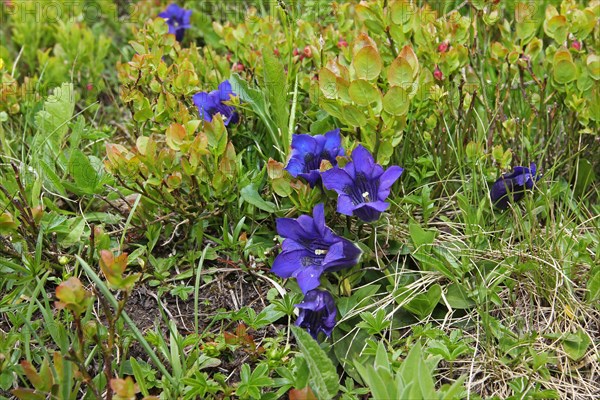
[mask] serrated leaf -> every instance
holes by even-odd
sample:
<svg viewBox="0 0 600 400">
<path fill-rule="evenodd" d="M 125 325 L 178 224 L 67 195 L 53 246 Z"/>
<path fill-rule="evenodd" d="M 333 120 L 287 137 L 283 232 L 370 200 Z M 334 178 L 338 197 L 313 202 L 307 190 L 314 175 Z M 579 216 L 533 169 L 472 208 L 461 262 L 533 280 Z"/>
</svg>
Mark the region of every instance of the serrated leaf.
<svg viewBox="0 0 600 400">
<path fill-rule="evenodd" d="M 309 368 L 311 387 L 319 399 L 331 399 L 335 397 L 339 390 L 339 377 L 331 360 L 314 339 L 305 331 L 295 326 L 290 327 L 296 339 L 297 344 L 305 359 Z"/>
</svg>

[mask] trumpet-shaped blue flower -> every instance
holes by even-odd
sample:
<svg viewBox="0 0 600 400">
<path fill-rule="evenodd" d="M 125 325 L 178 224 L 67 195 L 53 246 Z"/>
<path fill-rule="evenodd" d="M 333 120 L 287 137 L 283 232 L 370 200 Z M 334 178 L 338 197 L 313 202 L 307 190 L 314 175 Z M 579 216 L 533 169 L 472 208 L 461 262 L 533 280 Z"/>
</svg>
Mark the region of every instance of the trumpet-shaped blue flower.
<svg viewBox="0 0 600 400">
<path fill-rule="evenodd" d="M 215 114 L 220 113 L 224 118 L 224 124 L 234 123 L 234 124 L 238 122 L 239 117 L 234 107 L 224 104 L 225 101 L 231 100 L 231 96 L 236 96 L 232 89 L 231 85 L 228 80 L 226 80 L 220 84 L 219 83 L 218 89 L 210 92 L 201 92 L 194 95 L 192 99 L 198 109 L 200 114 L 206 121 L 210 122 Z"/>
<path fill-rule="evenodd" d="M 305 294 L 303 301 L 299 304 L 294 305 L 301 310 L 295 324 L 307 330 L 316 341 L 319 332 L 323 332 L 326 336 L 330 336 L 336 323 L 336 318 L 337 312 L 333 297 L 329 292 L 321 290 L 312 290 Z"/>
<path fill-rule="evenodd" d="M 334 190 L 338 193 L 337 211 L 342 214 L 356 216 L 366 222 L 371 222 L 377 220 L 382 212 L 389 208 L 389 203 L 385 201 L 389 195 L 393 184 L 403 172 L 403 168 L 394 165 L 384 171 L 383 167 L 375 163 L 373 156 L 360 144 L 352 153 L 352 160 L 343 169 L 335 167 L 322 173 L 323 184 L 327 189 Z"/>
<path fill-rule="evenodd" d="M 282 242 L 282 251 L 274 260 L 271 271 L 282 278 L 296 277 L 299 286 L 304 294 L 318 287 L 320 283 L 320 276 L 325 272 L 337 271 L 346 268 L 351 267 L 357 263 L 361 252 L 352 242 L 333 233 L 331 229 L 325 225 L 324 208 L 322 203 L 315 206 L 313 210 L 313 217 L 302 215 L 296 219 L 288 218 L 277 218 L 276 225 L 278 234 L 286 239 Z"/>
<path fill-rule="evenodd" d="M 187 10 L 182 8 L 176 4 L 170 4 L 166 9 L 166 10 L 158 14 L 159 17 L 166 19 L 167 24 L 169 29 L 169 33 L 175 35 L 177 41 L 181 42 L 183 39 L 185 31 L 191 27 L 190 20 L 192 12 L 191 10 Z"/>
<path fill-rule="evenodd" d="M 292 138 L 292 148 L 291 157 L 286 168 L 292 176 L 304 178 L 313 188 L 320 179 L 320 169 L 321 161 L 328 160 L 333 166 L 337 165 L 336 156 L 344 156 L 344 150 L 341 145 L 341 137 L 339 128 L 321 135 L 295 134 Z"/>
<path fill-rule="evenodd" d="M 508 206 L 510 201 L 517 201 L 521 199 L 527 189 L 532 189 L 535 182 L 540 178 L 536 174 L 536 167 L 535 163 L 531 163 L 529 167 L 518 166 L 514 167 L 512 173 L 503 174 L 493 185 L 490 191 L 490 197 L 495 206 L 501 209 L 506 209 Z"/>
</svg>

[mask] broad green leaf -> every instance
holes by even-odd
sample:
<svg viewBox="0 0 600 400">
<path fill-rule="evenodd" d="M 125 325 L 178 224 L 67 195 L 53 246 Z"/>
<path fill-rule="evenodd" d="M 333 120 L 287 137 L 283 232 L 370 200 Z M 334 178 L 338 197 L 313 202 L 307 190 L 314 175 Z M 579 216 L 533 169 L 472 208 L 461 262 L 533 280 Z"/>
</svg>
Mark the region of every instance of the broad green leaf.
<svg viewBox="0 0 600 400">
<path fill-rule="evenodd" d="M 591 54 L 587 56 L 586 64 L 589 72 L 592 79 L 596 80 L 600 80 L 600 55 L 595 54 Z"/>
<path fill-rule="evenodd" d="M 365 46 L 358 51 L 354 56 L 352 62 L 356 75 L 359 79 L 374 80 L 378 78 L 382 68 L 382 61 L 378 51 L 374 46 Z"/>
<path fill-rule="evenodd" d="M 380 111 L 382 106 L 382 97 L 381 93 L 377 87 L 365 80 L 360 79 L 353 81 L 350 85 L 349 90 L 349 94 L 352 100 L 353 101 L 360 106 L 374 106 L 375 111 L 376 113 Z"/>
<path fill-rule="evenodd" d="M 348 124 L 355 127 L 361 127 L 368 123 L 363 111 L 352 105 L 345 105 L 342 109 L 342 119 Z"/>
<path fill-rule="evenodd" d="M 577 78 L 577 70 L 576 65 L 572 62 L 568 60 L 563 59 L 554 64 L 554 78 L 557 83 L 564 84 L 571 82 Z"/>
<path fill-rule="evenodd" d="M 186 130 L 182 125 L 177 123 L 173 123 L 166 129 L 165 136 L 166 142 L 169 147 L 174 150 L 179 150 L 181 145 L 183 144 L 186 137 Z M 143 141 L 140 141 L 140 145 L 145 148 Z M 209 143 L 211 139 L 211 136 L 209 136 Z M 147 145 L 147 139 L 146 142 Z"/>
<path fill-rule="evenodd" d="M 277 209 L 275 204 L 271 202 L 266 201 L 261 197 L 253 183 L 251 183 L 243 188 L 240 193 L 243 200 L 264 211 L 271 213 L 275 212 Z"/>
<path fill-rule="evenodd" d="M 43 109 L 35 114 L 35 123 L 38 130 L 33 142 L 35 147 L 32 149 L 34 153 L 42 151 L 45 144 L 49 145 L 55 156 L 60 149 L 68 129 L 68 121 L 73 117 L 75 102 L 73 87 L 73 83 L 64 83 L 59 87 L 55 88 L 53 92 L 44 103 Z"/>
<path fill-rule="evenodd" d="M 423 229 L 421 226 L 415 223 L 410 223 L 409 226 L 410 237 L 416 248 L 426 245 L 432 244 L 434 240 L 436 235 L 436 231 L 428 230 Z"/>
<path fill-rule="evenodd" d="M 448 286 L 445 296 L 448 303 L 453 309 L 466 309 L 474 307 L 476 303 L 468 297 L 466 290 L 458 283 L 454 283 Z"/>
<path fill-rule="evenodd" d="M 339 390 L 339 377 L 332 362 L 324 351 L 320 347 L 316 341 L 304 330 L 293 325 L 291 329 L 296 339 L 299 348 L 308 364 L 310 376 L 311 387 L 316 394 L 317 398 L 325 400 L 334 398 L 337 394 Z"/>
<path fill-rule="evenodd" d="M 390 16 L 392 24 L 401 25 L 406 24 L 414 14 L 410 2 L 407 0 L 399 0 L 391 3 L 390 6 Z"/>
<path fill-rule="evenodd" d="M 95 170 L 87 156 L 81 151 L 77 149 L 72 150 L 69 162 L 70 171 L 73 176 L 77 188 L 85 193 L 90 194 L 94 193 L 98 185 L 100 178 L 97 170 Z"/>
<path fill-rule="evenodd" d="M 401 87 L 405 89 L 412 84 L 413 80 L 413 69 L 408 61 L 405 58 L 398 56 L 392 63 L 388 69 L 387 73 L 387 77 L 388 81 L 391 86 L 397 86 Z"/>
<path fill-rule="evenodd" d="M 587 283 L 587 287 L 588 291 L 586 298 L 591 303 L 596 302 L 596 305 L 600 307 L 597 302 L 600 300 L 600 267 L 596 267 L 590 271 L 590 278 Z"/>
<path fill-rule="evenodd" d="M 435 284 L 425 293 L 418 294 L 408 303 L 403 307 L 421 319 L 428 317 L 433 311 L 436 306 L 440 301 L 442 292 L 440 284 Z"/>
<path fill-rule="evenodd" d="M 579 361 L 586 353 L 591 341 L 588 335 L 585 331 L 580 328 L 576 333 L 572 333 L 565 335 L 562 339 L 562 344 L 563 350 L 567 353 L 568 357 L 575 361 Z"/>
<path fill-rule="evenodd" d="M 566 41 L 568 32 L 568 26 L 566 17 L 561 15 L 557 15 L 544 22 L 544 30 L 546 34 L 552 38 L 558 43 L 562 43 Z"/>
<path fill-rule="evenodd" d="M 385 95 L 383 99 L 383 107 L 385 111 L 392 115 L 397 116 L 401 116 L 407 114 L 409 109 L 410 104 L 410 100 L 407 92 L 403 89 L 396 86 L 392 86 Z"/>
<path fill-rule="evenodd" d="M 419 72 L 419 62 L 417 57 L 412 47 L 408 45 L 405 45 L 400 52 L 398 56 L 399 57 L 406 60 L 409 64 L 411 68 L 412 72 L 412 79 L 414 80 L 417 76 Z"/>
</svg>

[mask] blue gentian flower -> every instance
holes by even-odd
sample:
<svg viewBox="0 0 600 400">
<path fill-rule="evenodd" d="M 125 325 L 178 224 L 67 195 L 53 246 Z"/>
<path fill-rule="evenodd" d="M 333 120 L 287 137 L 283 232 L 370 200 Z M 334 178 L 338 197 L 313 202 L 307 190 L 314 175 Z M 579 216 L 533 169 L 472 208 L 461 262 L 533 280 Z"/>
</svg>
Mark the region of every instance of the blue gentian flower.
<svg viewBox="0 0 600 400">
<path fill-rule="evenodd" d="M 336 156 L 344 156 L 344 150 L 341 146 L 341 137 L 339 129 L 335 129 L 322 135 L 294 134 L 292 138 L 292 148 L 291 157 L 285 169 L 293 176 L 303 178 L 309 183 L 311 187 L 314 187 L 320 179 L 320 169 L 321 161 L 328 160 L 333 166 L 337 165 Z"/>
<path fill-rule="evenodd" d="M 170 4 L 166 9 L 166 10 L 158 14 L 159 17 L 166 19 L 167 24 L 169 28 L 169 33 L 175 35 L 177 41 L 181 42 L 183 39 L 185 31 L 191 27 L 190 20 L 192 12 L 191 10 L 187 10 L 182 8 L 176 4 Z"/>
<path fill-rule="evenodd" d="M 336 318 L 337 312 L 333 297 L 329 292 L 322 290 L 310 290 L 305 296 L 301 303 L 294 305 L 301 310 L 295 324 L 304 329 L 316 340 L 319 332 L 323 332 L 326 336 L 330 336 L 336 323 Z"/>
<path fill-rule="evenodd" d="M 336 271 L 353 266 L 357 263 L 361 252 L 352 242 L 333 233 L 331 229 L 325 225 L 324 206 L 321 202 L 313 208 L 313 217 L 302 215 L 296 219 L 288 218 L 278 218 L 276 222 L 277 233 L 285 239 L 282 244 L 282 251 L 274 260 L 271 271 L 282 278 L 296 277 L 299 286 L 304 294 L 318 287 L 320 283 L 319 279 L 322 273 Z"/>
<path fill-rule="evenodd" d="M 389 203 L 385 201 L 389 195 L 392 186 L 402 173 L 404 169 L 398 166 L 390 166 L 385 172 L 381 165 L 376 164 L 371 154 L 360 144 L 352 153 L 352 160 L 343 169 L 335 167 L 322 173 L 323 184 L 327 189 L 334 190 L 338 193 L 338 200 L 337 211 L 342 214 L 356 216 L 366 222 L 371 222 L 377 220 L 382 212 L 389 208 Z"/>
<path fill-rule="evenodd" d="M 220 84 L 219 83 L 218 89 L 209 93 L 205 92 L 201 92 L 194 95 L 192 99 L 204 120 L 210 122 L 215 114 L 220 113 L 225 119 L 224 124 L 227 125 L 230 123 L 238 123 L 239 117 L 233 106 L 226 105 L 222 102 L 231 100 L 231 96 L 237 96 L 232 90 L 231 84 L 226 80 Z"/>
<path fill-rule="evenodd" d="M 518 201 L 523 197 L 526 189 L 532 189 L 536 181 L 539 180 L 539 176 L 536 176 L 536 167 L 535 163 L 531 163 L 529 167 L 518 166 L 514 167 L 512 173 L 503 174 L 493 185 L 490 191 L 490 197 L 495 206 L 501 209 L 507 209 L 510 201 Z"/>
</svg>

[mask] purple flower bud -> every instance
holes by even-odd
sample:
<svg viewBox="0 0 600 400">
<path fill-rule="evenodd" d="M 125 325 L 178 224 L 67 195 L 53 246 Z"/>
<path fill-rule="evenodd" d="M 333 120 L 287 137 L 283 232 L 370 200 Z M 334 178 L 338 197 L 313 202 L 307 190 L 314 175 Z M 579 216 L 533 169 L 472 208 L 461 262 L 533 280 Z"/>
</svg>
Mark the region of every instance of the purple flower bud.
<svg viewBox="0 0 600 400">
<path fill-rule="evenodd" d="M 540 177 L 536 175 L 536 167 L 535 163 L 531 163 L 529 167 L 518 166 L 514 167 L 512 172 L 501 176 L 493 185 L 490 191 L 490 197 L 495 206 L 500 209 L 507 209 L 510 201 L 517 201 L 521 199 L 527 189 L 532 189 L 535 183 Z"/>
<path fill-rule="evenodd" d="M 330 336 L 336 323 L 336 318 L 337 312 L 333 297 L 329 292 L 321 290 L 310 290 L 305 296 L 302 303 L 294 305 L 300 309 L 299 316 L 295 324 L 300 327 L 304 328 L 316 341 L 319 332 L 323 332 L 326 336 Z"/>
</svg>

